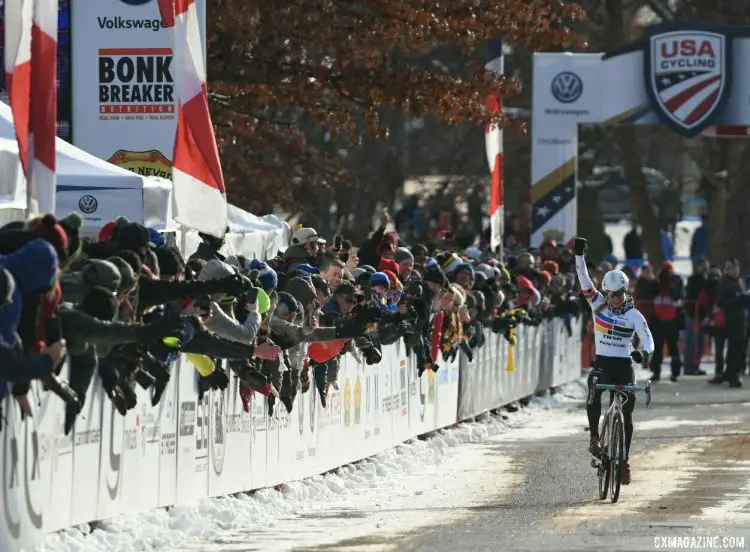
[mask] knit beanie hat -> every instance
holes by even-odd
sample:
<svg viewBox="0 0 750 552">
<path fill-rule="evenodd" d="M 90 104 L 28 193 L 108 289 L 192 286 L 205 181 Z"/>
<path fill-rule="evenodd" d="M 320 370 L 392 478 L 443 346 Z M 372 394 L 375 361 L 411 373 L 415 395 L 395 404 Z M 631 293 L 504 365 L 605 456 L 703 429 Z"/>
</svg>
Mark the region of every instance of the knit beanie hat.
<svg viewBox="0 0 750 552">
<path fill-rule="evenodd" d="M 84 312 L 102 321 L 109 321 L 113 320 L 118 309 L 118 301 L 116 295 L 110 290 L 104 287 L 95 287 L 90 290 L 79 304 L 79 308 Z"/>
<path fill-rule="evenodd" d="M 153 252 L 158 262 L 160 274 L 164 276 L 178 276 L 182 273 L 183 265 L 179 255 L 171 247 L 158 247 L 153 250 Z"/>
<path fill-rule="evenodd" d="M 147 247 L 152 245 L 148 229 L 136 222 L 129 222 L 118 228 L 115 239 L 122 248 L 133 251 L 137 251 L 143 247 Z"/>
<path fill-rule="evenodd" d="M 249 269 L 258 271 L 257 279 L 265 291 L 269 292 L 276 289 L 278 285 L 278 276 L 275 270 L 272 269 L 267 263 L 254 259 L 249 264 Z"/>
<path fill-rule="evenodd" d="M 109 261 L 97 259 L 88 259 L 81 267 L 80 274 L 87 288 L 103 287 L 115 293 L 119 290 L 121 283 L 122 276 L 118 266 Z"/>
<path fill-rule="evenodd" d="M 151 275 L 156 279 L 160 278 L 161 271 L 158 259 L 155 254 L 153 250 L 148 249 L 143 256 L 144 265 L 151 271 Z"/>
<path fill-rule="evenodd" d="M 391 285 L 390 279 L 386 273 L 382 272 L 377 272 L 372 274 L 370 278 L 370 282 L 372 286 L 380 285 L 390 289 Z"/>
<path fill-rule="evenodd" d="M 445 274 L 441 269 L 436 267 L 425 270 L 423 278 L 424 281 L 429 283 L 430 282 L 437 284 L 444 287 L 447 285 L 447 278 Z"/>
<path fill-rule="evenodd" d="M 65 262 L 68 257 L 67 253 L 69 244 L 67 234 L 54 215 L 47 214 L 39 219 L 30 221 L 29 228 L 34 235 L 48 241 L 55 249 L 61 264 Z"/>
<path fill-rule="evenodd" d="M 80 252 L 82 245 L 80 237 L 80 228 L 82 227 L 83 221 L 82 217 L 77 212 L 72 212 L 62 219 L 59 222 L 66 234 L 68 239 L 68 249 L 67 247 L 68 258 L 71 259 Z"/>
<path fill-rule="evenodd" d="M 468 271 L 473 280 L 475 276 L 475 272 L 474 267 L 470 264 L 466 263 L 462 263 L 457 266 L 453 272 L 453 277 L 455 278 L 459 272 L 464 271 Z"/>
<path fill-rule="evenodd" d="M 308 282 L 301 278 L 296 277 L 289 280 L 286 285 L 284 291 L 286 292 L 296 299 L 303 307 L 307 307 L 312 303 L 316 296 L 316 292 L 311 282 Z"/>
<path fill-rule="evenodd" d="M 379 263 L 378 270 L 382 272 L 389 271 L 396 273 L 400 272 L 399 271 L 399 265 L 394 259 L 381 258 Z"/>
<path fill-rule="evenodd" d="M 394 254 L 393 259 L 396 263 L 400 263 L 408 259 L 414 261 L 414 257 L 410 251 L 407 248 L 401 247 L 396 250 Z"/>
<path fill-rule="evenodd" d="M 126 260 L 118 256 L 113 257 L 106 260 L 114 266 L 115 266 L 119 274 L 119 284 L 117 290 L 117 294 L 121 296 L 125 293 L 131 291 L 135 285 L 135 274 L 132 267 Z"/>
</svg>

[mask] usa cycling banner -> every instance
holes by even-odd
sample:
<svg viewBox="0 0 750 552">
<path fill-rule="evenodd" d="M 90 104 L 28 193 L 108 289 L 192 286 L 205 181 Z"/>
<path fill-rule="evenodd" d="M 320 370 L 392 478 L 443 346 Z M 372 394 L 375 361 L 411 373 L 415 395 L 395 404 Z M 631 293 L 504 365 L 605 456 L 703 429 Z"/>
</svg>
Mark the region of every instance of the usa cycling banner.
<svg viewBox="0 0 750 552">
<path fill-rule="evenodd" d="M 648 27 L 643 39 L 605 54 L 536 53 L 533 60 L 532 147 L 532 246 L 539 246 L 546 237 L 567 241 L 575 235 L 577 217 L 575 195 L 577 183 L 578 130 L 580 124 L 611 124 L 663 125 L 688 138 L 702 133 L 709 136 L 747 138 L 750 134 L 750 85 L 745 60 L 750 52 L 750 39 L 730 27 L 709 23 L 672 22 Z"/>
</svg>

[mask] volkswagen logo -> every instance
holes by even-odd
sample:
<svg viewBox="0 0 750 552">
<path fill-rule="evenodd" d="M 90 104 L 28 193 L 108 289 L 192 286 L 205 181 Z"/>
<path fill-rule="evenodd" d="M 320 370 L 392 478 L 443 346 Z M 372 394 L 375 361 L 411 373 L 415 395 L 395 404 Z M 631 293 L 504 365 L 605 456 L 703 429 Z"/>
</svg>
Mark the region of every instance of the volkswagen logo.
<svg viewBox="0 0 750 552">
<path fill-rule="evenodd" d="M 79 200 L 78 205 L 80 211 L 86 214 L 90 214 L 95 212 L 98 208 L 98 201 L 94 196 L 90 195 L 83 195 Z"/>
<path fill-rule="evenodd" d="M 576 101 L 581 97 L 583 90 L 583 82 L 577 74 L 568 71 L 564 71 L 556 75 L 553 79 L 551 85 L 551 92 L 555 99 L 562 103 L 572 103 Z"/>
</svg>

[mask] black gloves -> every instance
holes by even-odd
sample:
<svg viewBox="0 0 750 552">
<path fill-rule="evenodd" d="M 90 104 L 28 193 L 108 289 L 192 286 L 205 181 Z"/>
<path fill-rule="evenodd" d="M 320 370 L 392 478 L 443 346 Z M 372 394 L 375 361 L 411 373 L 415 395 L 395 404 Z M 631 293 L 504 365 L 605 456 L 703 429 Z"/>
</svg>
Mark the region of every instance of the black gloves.
<svg viewBox="0 0 750 552">
<path fill-rule="evenodd" d="M 639 364 L 647 364 L 650 357 L 650 355 L 647 351 L 635 350 L 630 354 L 633 361 Z"/>
<path fill-rule="evenodd" d="M 574 242 L 574 252 L 576 256 L 583 256 L 585 253 L 587 242 L 586 238 L 575 237 Z"/>
<path fill-rule="evenodd" d="M 251 283 L 249 279 L 239 274 L 235 273 L 235 274 L 216 280 L 216 288 L 218 293 L 224 293 L 229 295 L 238 296 L 242 295 L 245 291 L 251 287 Z"/>
<path fill-rule="evenodd" d="M 336 333 L 336 338 L 353 338 L 361 336 L 365 334 L 367 328 L 366 324 L 362 323 L 355 319 L 349 318 L 340 318 L 335 320 L 334 326 Z"/>
</svg>

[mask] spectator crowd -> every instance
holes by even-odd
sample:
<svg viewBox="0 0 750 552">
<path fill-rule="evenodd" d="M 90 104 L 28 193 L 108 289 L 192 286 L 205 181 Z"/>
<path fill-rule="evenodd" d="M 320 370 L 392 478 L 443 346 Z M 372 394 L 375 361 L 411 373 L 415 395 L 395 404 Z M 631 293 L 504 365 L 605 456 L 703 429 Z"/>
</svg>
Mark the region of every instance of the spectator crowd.
<svg viewBox="0 0 750 552">
<path fill-rule="evenodd" d="M 289 246 L 274 259 L 261 260 L 223 253 L 223 240 L 202 233 L 199 249 L 187 259 L 161 233 L 121 217 L 103 226 L 96 241 L 81 236 L 81 218 L 74 214 L 62 219 L 46 215 L 0 227 L 0 374 L 3 395 L 11 394 L 24 416 L 32 415 L 30 381 L 40 379 L 43 389 L 54 393 L 66 403 L 65 432 L 70 432 L 83 407 L 93 378 L 98 377 L 107 396 L 122 415 L 137 405 L 136 385 L 149 391 L 152 404 L 160 402 L 179 356 L 184 354 L 194 367 L 200 395 L 227 388 L 231 378 L 236 378 L 246 412 L 253 392 L 266 396 L 269 415 L 280 405 L 291 413 L 297 394 L 317 392 L 324 408 L 331 388 L 337 389 L 341 358 L 348 354 L 375 370 L 382 357 L 382 347 L 402 340 L 415 357 L 418 374 L 440 371 L 442 359 L 453 360 L 461 351 L 470 363 L 494 332 L 513 343 L 518 325 L 538 325 L 545 319 L 560 317 L 572 333 L 572 320 L 581 314 L 571 250 L 548 239 L 541 247 L 500 260 L 475 245 L 459 249 L 447 233 L 428 243 L 405 243 L 389 227 L 391 221 L 384 215 L 379 228 L 358 247 L 339 236 L 329 241 L 308 226 L 294 230 Z"/>
</svg>

